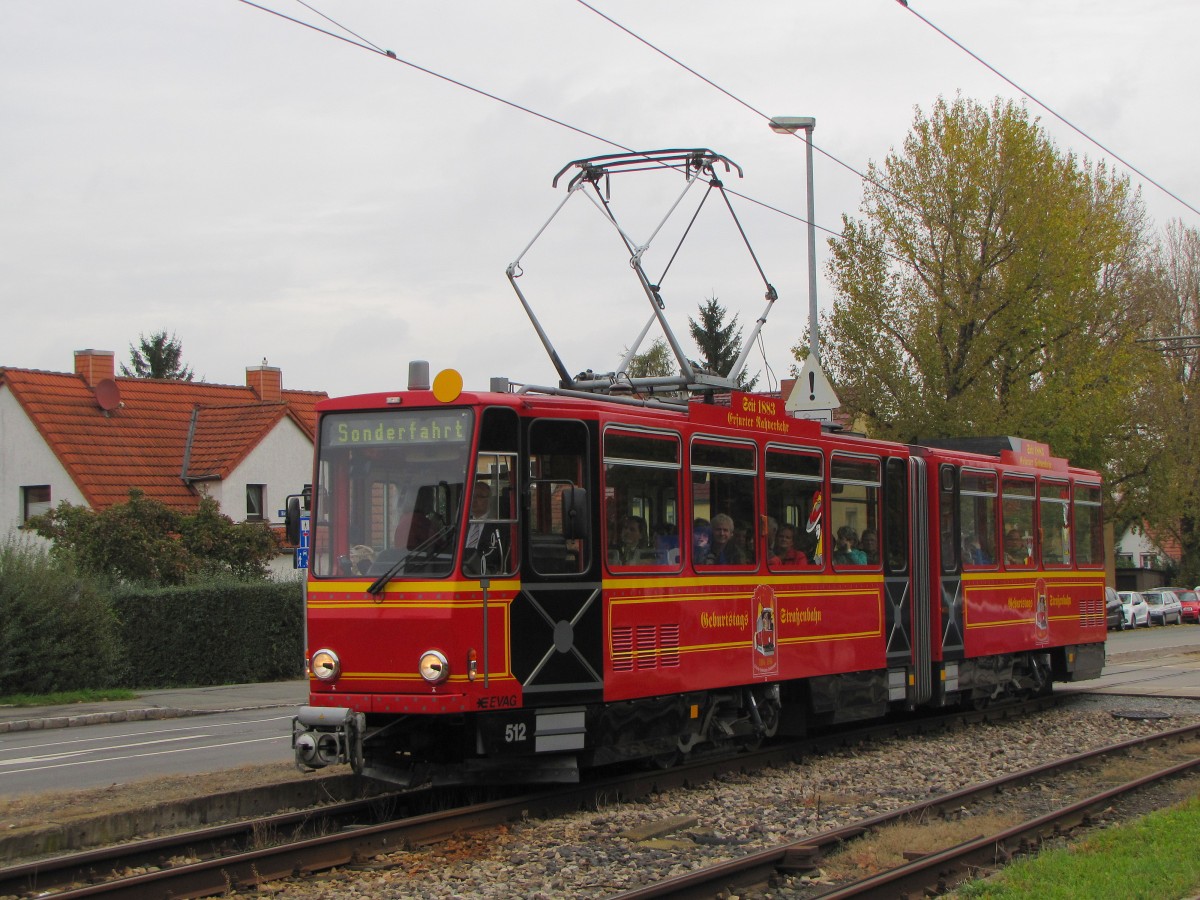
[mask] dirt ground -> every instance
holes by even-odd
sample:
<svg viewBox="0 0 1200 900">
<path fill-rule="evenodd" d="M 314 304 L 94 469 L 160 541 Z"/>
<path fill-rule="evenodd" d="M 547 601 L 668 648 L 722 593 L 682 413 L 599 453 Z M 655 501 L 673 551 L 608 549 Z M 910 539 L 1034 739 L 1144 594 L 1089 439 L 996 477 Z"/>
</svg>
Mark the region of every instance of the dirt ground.
<svg viewBox="0 0 1200 900">
<path fill-rule="evenodd" d="M 0 830 L 39 827 L 49 823 L 61 823 L 108 814 L 152 807 L 161 803 L 202 797 L 255 787 L 324 777 L 330 772 L 302 773 L 291 762 L 266 765 L 241 767 L 211 774 L 187 775 L 154 778 L 81 791 L 58 791 L 0 799 Z"/>
</svg>

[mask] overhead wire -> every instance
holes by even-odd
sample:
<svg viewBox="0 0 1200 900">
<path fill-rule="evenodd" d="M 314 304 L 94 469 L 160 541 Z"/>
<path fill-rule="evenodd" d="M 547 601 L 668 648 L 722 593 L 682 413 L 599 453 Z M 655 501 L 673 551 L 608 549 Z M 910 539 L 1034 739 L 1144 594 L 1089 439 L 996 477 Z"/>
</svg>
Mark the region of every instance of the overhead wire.
<svg viewBox="0 0 1200 900">
<path fill-rule="evenodd" d="M 326 15 L 304 0 L 295 0 L 304 7 L 352 36 L 354 40 L 249 0 L 238 0 L 246 5 L 403 64 L 415 70 L 578 134 L 630 153 L 638 152 L 623 144 L 400 57 L 392 51 L 383 48 Z M 908 0 L 896 1 L 925 24 L 1108 155 L 1190 210 L 1200 215 L 1200 211 L 1128 161 L 1089 135 L 911 7 Z M 770 122 L 770 116 L 590 4 L 585 0 L 576 0 L 579 4 L 764 120 Z M 727 187 L 728 193 L 768 210 L 813 227 L 831 236 L 840 237 L 841 233 Z M 879 182 L 815 144 L 808 135 L 814 150 L 861 179 L 890 194 L 906 206 L 911 206 L 906 199 Z M 900 259 L 884 249 L 883 254 L 895 259 Z"/>
<path fill-rule="evenodd" d="M 391 50 L 386 50 L 358 35 L 313 8 L 303 0 L 297 0 L 300 4 L 358 39 L 353 40 L 313 24 L 249 0 L 237 0 L 246 5 L 367 51 L 377 54 L 448 83 L 533 116 L 581 135 L 627 152 L 636 152 L 631 148 L 588 131 L 584 129 L 522 105 L 400 57 Z"/>
<path fill-rule="evenodd" d="M 304 0 L 295 1 L 322 18 L 351 35 L 353 39 L 250 0 L 237 0 L 245 5 L 361 49 L 382 56 L 433 77 L 547 122 L 567 129 L 575 133 L 629 153 L 639 152 L 630 147 L 577 126 L 413 62 L 368 40 L 315 8 Z M 803 216 L 784 210 L 726 186 L 727 192 L 762 208 L 805 224 L 810 224 Z M 870 178 L 837 159 L 820 148 L 813 146 L 816 150 L 863 178 L 876 184 Z M 831 236 L 838 237 L 842 233 L 813 222 L 815 228 Z M 757 115 L 764 115 L 755 109 Z"/>
<path fill-rule="evenodd" d="M 1200 216 L 1200 210 L 1185 200 L 1067 119 L 1024 87 L 1016 82 L 913 8 L 908 0 L 897 0 L 897 2 L 938 34 L 953 44 L 1079 135 L 1155 187 L 1194 213 Z"/>
</svg>

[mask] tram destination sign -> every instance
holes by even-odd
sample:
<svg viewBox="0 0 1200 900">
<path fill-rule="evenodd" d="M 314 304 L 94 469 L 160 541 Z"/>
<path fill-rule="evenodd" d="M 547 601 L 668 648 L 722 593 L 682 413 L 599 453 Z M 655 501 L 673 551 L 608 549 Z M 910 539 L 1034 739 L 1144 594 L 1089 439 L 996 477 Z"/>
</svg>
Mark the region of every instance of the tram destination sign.
<svg viewBox="0 0 1200 900">
<path fill-rule="evenodd" d="M 322 425 L 324 444 L 329 447 L 388 446 L 415 444 L 430 444 L 465 443 L 470 435 L 470 412 L 460 411 L 451 413 L 411 412 L 400 413 L 356 414 L 331 418 Z"/>
</svg>

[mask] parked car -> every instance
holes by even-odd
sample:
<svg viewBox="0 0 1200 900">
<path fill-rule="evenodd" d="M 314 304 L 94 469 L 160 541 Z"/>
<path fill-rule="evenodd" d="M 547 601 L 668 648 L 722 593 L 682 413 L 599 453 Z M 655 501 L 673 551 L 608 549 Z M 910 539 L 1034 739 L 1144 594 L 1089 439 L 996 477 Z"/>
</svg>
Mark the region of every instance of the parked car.
<svg viewBox="0 0 1200 900">
<path fill-rule="evenodd" d="M 1178 587 L 1170 587 L 1165 589 L 1172 591 L 1179 598 L 1182 609 L 1182 621 L 1187 622 L 1195 622 L 1200 623 L 1200 593 L 1190 588 Z"/>
<path fill-rule="evenodd" d="M 1178 597 L 1173 591 L 1165 589 L 1157 589 L 1153 591 L 1147 591 L 1141 592 L 1149 607 L 1151 623 L 1165 625 L 1182 623 L 1182 607 Z"/>
<path fill-rule="evenodd" d="M 1118 593 L 1114 588 L 1105 586 L 1106 606 L 1106 624 L 1108 630 L 1124 630 L 1126 618 L 1122 602 Z"/>
<path fill-rule="evenodd" d="M 1125 613 L 1127 629 L 1142 626 L 1150 627 L 1149 607 L 1144 597 L 1137 591 L 1124 591 L 1119 593 Z"/>
</svg>

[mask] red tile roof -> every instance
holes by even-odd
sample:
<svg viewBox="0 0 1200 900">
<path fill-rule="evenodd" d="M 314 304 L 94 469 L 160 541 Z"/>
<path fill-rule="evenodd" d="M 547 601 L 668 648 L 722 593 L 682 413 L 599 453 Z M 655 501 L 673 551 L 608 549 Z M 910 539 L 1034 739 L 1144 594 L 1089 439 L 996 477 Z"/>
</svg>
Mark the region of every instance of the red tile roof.
<svg viewBox="0 0 1200 900">
<path fill-rule="evenodd" d="M 0 390 L 7 387 L 95 510 L 125 501 L 134 487 L 178 510 L 195 510 L 199 499 L 184 477 L 226 476 L 269 432 L 284 416 L 290 417 L 311 439 L 315 436 L 315 404 L 327 396 L 322 392 L 282 390 L 282 401 L 263 403 L 250 387 L 154 379 L 115 377 L 121 404 L 107 412 L 99 406 L 95 393 L 79 375 L 0 367 Z"/>
</svg>

